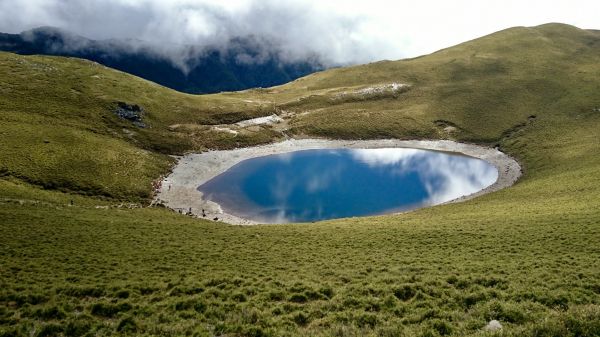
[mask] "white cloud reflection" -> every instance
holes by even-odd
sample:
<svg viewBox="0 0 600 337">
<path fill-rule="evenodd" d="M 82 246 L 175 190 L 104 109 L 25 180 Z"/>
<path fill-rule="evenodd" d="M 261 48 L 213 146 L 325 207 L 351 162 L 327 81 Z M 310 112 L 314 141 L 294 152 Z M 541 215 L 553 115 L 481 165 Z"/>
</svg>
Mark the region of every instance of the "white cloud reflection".
<svg viewBox="0 0 600 337">
<path fill-rule="evenodd" d="M 326 170 L 317 170 L 316 168 L 310 172 L 305 172 L 309 174 L 304 174 L 306 180 L 305 187 L 307 192 L 312 193 L 316 193 L 323 190 L 327 189 L 333 182 L 339 181 L 341 172 L 343 168 L 339 164 L 331 167 Z"/>
<path fill-rule="evenodd" d="M 205 195 L 212 197 L 228 211 L 242 217 L 265 223 L 283 223 L 309 221 L 342 217 L 398 212 L 445 202 L 474 193 L 494 183 L 499 175 L 496 168 L 485 161 L 463 155 L 406 148 L 385 148 L 381 149 L 362 149 L 320 150 L 310 155 L 295 153 L 271 156 L 260 165 L 234 172 L 241 175 L 228 177 L 224 174 L 218 177 L 221 181 L 211 185 Z M 249 178 L 255 179 L 251 190 L 244 190 L 239 187 Z M 269 165 L 277 165 L 275 169 Z"/>
<path fill-rule="evenodd" d="M 404 148 L 383 148 L 379 149 L 354 149 L 350 150 L 354 159 L 361 162 L 365 163 L 371 167 L 394 165 L 399 165 L 404 166 L 416 156 L 423 153 L 423 150 Z"/>
<path fill-rule="evenodd" d="M 406 174 L 411 171 L 417 172 L 429 195 L 429 199 L 423 203 L 427 205 L 435 205 L 477 192 L 493 184 L 498 179 L 498 171 L 494 166 L 482 160 L 459 155 L 450 155 L 446 153 L 416 149 L 396 148 L 384 148 L 382 149 L 359 149 L 351 150 L 352 154 L 355 159 L 368 165 L 373 168 L 377 167 L 394 166 L 398 174 Z"/>
</svg>

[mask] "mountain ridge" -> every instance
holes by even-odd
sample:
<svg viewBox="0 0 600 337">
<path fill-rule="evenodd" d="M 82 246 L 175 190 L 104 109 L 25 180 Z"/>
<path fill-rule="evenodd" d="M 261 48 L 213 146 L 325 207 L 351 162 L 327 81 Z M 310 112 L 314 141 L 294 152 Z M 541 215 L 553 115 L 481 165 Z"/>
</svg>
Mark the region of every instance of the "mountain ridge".
<svg viewBox="0 0 600 337">
<path fill-rule="evenodd" d="M 597 267 L 600 253 L 600 34 L 562 25 L 519 28 L 496 33 L 420 58 L 325 70 L 276 87 L 206 95 L 187 95 L 84 59 L 0 53 L 0 194 L 0 244 L 2 251 L 0 282 L 0 336 L 90 335 L 310 336 L 482 336 L 486 335 L 592 337 L 600 336 L 600 275 Z M 514 186 L 461 203 L 447 204 L 399 214 L 312 223 L 242 227 L 186 216 L 151 203 L 154 189 L 176 160 L 172 155 L 235 148 L 305 137 L 359 140 L 381 138 L 451 140 L 496 148 L 520 161 L 524 173 Z M 238 122 L 265 116 L 280 122 L 250 125 Z M 487 331 L 493 321 L 502 331 Z"/>
<path fill-rule="evenodd" d="M 305 61 L 288 61 L 282 58 L 276 46 L 252 36 L 234 38 L 227 42 L 227 48 L 216 46 L 193 46 L 187 45 L 157 46 L 138 40 L 109 39 L 105 40 L 92 40 L 55 27 L 42 27 L 16 34 L 0 33 L 0 50 L 26 55 L 35 54 L 84 58 L 143 78 L 182 92 L 200 94 L 240 90 L 256 87 L 268 87 L 285 83 L 313 72 L 326 69 L 316 56 Z"/>
</svg>

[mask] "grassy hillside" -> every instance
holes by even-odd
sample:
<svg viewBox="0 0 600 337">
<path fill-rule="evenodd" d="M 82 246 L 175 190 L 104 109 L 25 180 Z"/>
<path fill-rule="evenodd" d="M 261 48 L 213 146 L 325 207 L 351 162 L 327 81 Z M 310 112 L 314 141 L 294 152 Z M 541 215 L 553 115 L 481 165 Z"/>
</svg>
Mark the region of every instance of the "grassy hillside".
<svg viewBox="0 0 600 337">
<path fill-rule="evenodd" d="M 166 172 L 173 161 L 165 154 L 179 154 L 189 150 L 201 151 L 207 148 L 243 146 L 270 141 L 276 136 L 268 130 L 243 134 L 234 137 L 210 131 L 210 125 L 234 122 L 271 113 L 273 109 L 271 105 L 250 103 L 217 95 L 206 97 L 188 95 L 169 90 L 147 81 L 83 60 L 52 57 L 24 56 L 0 52 L 0 141 L 5 145 L 0 150 L 0 173 L 41 186 L 124 199 L 149 198 L 150 182 Z M 140 128 L 114 114 L 118 102 L 140 105 L 144 110 L 143 120 L 147 127 Z M 173 127 L 186 123 L 193 124 L 194 128 Z"/>
<path fill-rule="evenodd" d="M 156 47 L 139 40 L 135 48 L 127 48 L 128 41 L 115 39 L 107 40 L 93 40 L 53 27 L 40 27 L 17 34 L 0 33 L 0 50 L 25 55 L 47 55 L 73 57 L 90 60 L 140 77 L 179 91 L 195 94 L 239 90 L 255 87 L 265 87 L 284 83 L 324 68 L 318 64 L 317 60 L 307 60 L 293 63 L 282 60 L 278 55 L 278 46 L 267 47 L 255 37 L 235 38 L 228 41 L 228 48 L 224 49 L 217 46 L 193 46 L 175 45 L 169 46 L 181 55 L 185 54 L 189 56 L 185 61 L 189 69 L 185 72 L 168 58 L 156 51 Z M 258 62 L 241 63 L 236 59 L 240 55 L 264 55 Z"/>
<path fill-rule="evenodd" d="M 558 24 L 530 28 L 513 28 L 415 59 L 329 70 L 274 88 L 206 96 L 191 96 L 177 93 L 127 75 L 80 60 L 0 54 L 0 220 L 0 335 L 69 336 L 118 334 L 224 336 L 387 336 L 494 335 L 482 329 L 492 318 L 505 326 L 496 336 L 600 336 L 600 105 L 600 33 Z M 303 225 L 237 227 L 188 218 L 160 208 L 128 208 L 126 204 L 147 202 L 153 180 L 166 173 L 173 161 L 168 154 L 254 144 L 280 138 L 285 134 L 344 138 L 446 138 L 498 146 L 521 161 L 526 173 L 516 186 L 460 204 L 439 206 L 401 215 L 339 220 Z M 285 117 L 285 125 L 250 128 L 236 135 L 209 128 L 275 112 Z M 142 105 L 149 128 L 140 129 L 113 114 L 116 101 Z M 391 82 L 409 85 L 392 90 Z"/>
</svg>

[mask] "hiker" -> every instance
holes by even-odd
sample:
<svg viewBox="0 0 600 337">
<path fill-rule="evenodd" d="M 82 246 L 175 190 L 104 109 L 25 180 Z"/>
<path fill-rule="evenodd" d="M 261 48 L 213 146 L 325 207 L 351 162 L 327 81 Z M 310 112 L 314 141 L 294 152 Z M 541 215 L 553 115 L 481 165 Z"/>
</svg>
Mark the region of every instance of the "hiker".
<svg viewBox="0 0 600 337">
<path fill-rule="evenodd" d="M 202 216 L 205 217 L 206 217 L 206 214 L 204 209 L 202 209 Z"/>
</svg>

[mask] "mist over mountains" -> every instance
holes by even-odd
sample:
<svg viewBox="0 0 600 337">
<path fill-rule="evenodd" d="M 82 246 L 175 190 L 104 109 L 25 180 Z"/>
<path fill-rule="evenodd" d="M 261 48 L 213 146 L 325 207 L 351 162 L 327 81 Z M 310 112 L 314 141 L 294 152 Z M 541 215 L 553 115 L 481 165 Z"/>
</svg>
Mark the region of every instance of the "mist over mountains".
<svg viewBox="0 0 600 337">
<path fill-rule="evenodd" d="M 158 45 L 139 40 L 131 39 L 92 40 L 63 30 L 51 27 L 41 27 L 16 34 L 0 33 L 0 50 L 26 55 L 34 54 L 76 57 L 90 60 L 146 79 L 176 90 L 193 94 L 240 90 L 256 87 L 268 87 L 285 83 L 325 68 L 317 55 L 310 56 L 304 60 L 290 60 L 284 57 L 277 41 L 270 41 L 264 38 L 251 35 L 232 38 L 226 44 L 198 46 L 190 45 L 166 44 Z"/>
</svg>

